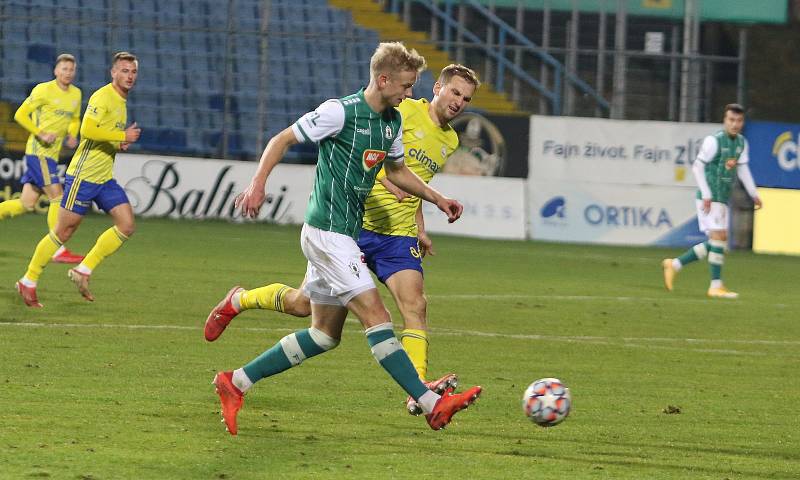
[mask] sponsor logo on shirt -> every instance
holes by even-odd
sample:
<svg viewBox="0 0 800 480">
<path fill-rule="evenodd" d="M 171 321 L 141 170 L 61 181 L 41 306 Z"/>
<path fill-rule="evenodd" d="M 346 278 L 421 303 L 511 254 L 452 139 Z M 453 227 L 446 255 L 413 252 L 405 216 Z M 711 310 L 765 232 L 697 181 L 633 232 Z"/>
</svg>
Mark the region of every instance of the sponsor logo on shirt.
<svg viewBox="0 0 800 480">
<path fill-rule="evenodd" d="M 386 153 L 385 151 L 379 150 L 368 149 L 363 152 L 363 158 L 362 156 L 363 163 L 366 169 L 370 170 L 385 159 Z"/>
<path fill-rule="evenodd" d="M 361 134 L 363 135 L 370 136 L 371 132 L 370 129 L 368 129 L 356 128 L 356 131 Z"/>
</svg>

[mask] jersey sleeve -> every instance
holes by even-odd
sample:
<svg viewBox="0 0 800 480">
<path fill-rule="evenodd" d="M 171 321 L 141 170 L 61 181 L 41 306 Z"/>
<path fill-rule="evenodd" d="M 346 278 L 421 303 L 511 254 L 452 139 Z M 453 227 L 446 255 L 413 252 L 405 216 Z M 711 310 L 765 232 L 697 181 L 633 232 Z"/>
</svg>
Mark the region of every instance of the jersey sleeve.
<svg viewBox="0 0 800 480">
<path fill-rule="evenodd" d="M 339 133 L 344 126 L 345 116 L 344 108 L 340 101 L 335 99 L 331 99 L 326 101 L 314 110 L 305 114 L 293 124 L 291 128 L 296 138 L 300 142 L 312 142 L 316 143 L 325 138 L 333 136 Z"/>
<path fill-rule="evenodd" d="M 33 88 L 30 94 L 23 102 L 15 113 L 14 117 L 15 121 L 31 134 L 37 135 L 41 130 L 34 122 L 31 117 L 34 111 L 45 103 L 44 87 L 40 84 Z"/>
<path fill-rule="evenodd" d="M 715 137 L 710 135 L 705 138 L 699 151 L 696 159 L 705 164 L 713 160 L 717 153 L 718 149 L 718 143 Z"/>
<path fill-rule="evenodd" d="M 401 163 L 404 162 L 404 147 L 402 139 L 403 137 L 404 120 L 401 114 L 401 124 L 398 132 L 394 139 L 390 148 L 387 155 L 388 159 L 397 163 Z"/>
<path fill-rule="evenodd" d="M 90 99 L 85 112 L 81 126 L 80 131 L 81 136 L 92 140 L 101 141 L 107 141 L 111 142 L 116 141 L 120 142 L 125 140 L 125 131 L 111 130 L 100 126 L 108 110 L 107 104 L 101 95 L 93 95 Z"/>
<path fill-rule="evenodd" d="M 742 151 L 737 162 L 738 165 L 748 164 L 749 162 L 749 145 L 748 141 L 744 138 L 744 146 Z"/>
</svg>

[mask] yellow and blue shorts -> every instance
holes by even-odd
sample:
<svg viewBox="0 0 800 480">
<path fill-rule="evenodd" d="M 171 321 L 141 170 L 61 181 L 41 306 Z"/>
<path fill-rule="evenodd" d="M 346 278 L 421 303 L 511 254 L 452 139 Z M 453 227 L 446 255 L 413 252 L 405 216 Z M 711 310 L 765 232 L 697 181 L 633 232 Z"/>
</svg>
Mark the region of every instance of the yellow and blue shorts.
<svg viewBox="0 0 800 480">
<path fill-rule="evenodd" d="M 420 250 L 417 237 L 385 235 L 362 229 L 357 243 L 364 255 L 368 268 L 373 271 L 379 280 L 383 283 L 395 273 L 404 270 L 415 270 L 423 273 Z"/>
<path fill-rule="evenodd" d="M 100 184 L 90 182 L 70 175 L 66 175 L 64 187 L 64 192 L 61 204 L 61 207 L 78 214 L 83 215 L 87 213 L 93 201 L 100 209 L 106 212 L 121 204 L 130 203 L 128 198 L 123 188 L 113 179 Z"/>
<path fill-rule="evenodd" d="M 57 165 L 57 161 L 49 157 L 39 156 L 30 154 L 26 154 L 24 158 L 26 166 L 26 171 L 19 182 L 23 185 L 27 183 L 32 184 L 40 189 L 51 184 L 59 184 Z"/>
</svg>

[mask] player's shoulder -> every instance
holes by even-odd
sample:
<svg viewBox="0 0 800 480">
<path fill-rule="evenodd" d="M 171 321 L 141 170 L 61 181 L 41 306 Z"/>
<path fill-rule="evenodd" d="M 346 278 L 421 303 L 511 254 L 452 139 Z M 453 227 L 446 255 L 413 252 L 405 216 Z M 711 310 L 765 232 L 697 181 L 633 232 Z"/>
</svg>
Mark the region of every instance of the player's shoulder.
<svg viewBox="0 0 800 480">
<path fill-rule="evenodd" d="M 359 104 L 363 102 L 363 97 L 360 91 L 335 99 L 331 99 L 339 102 L 342 106 L 346 107 L 355 105 Z"/>
<path fill-rule="evenodd" d="M 425 98 L 417 99 L 409 98 L 405 98 L 400 104 L 397 108 L 400 112 L 404 120 L 412 118 L 416 115 L 421 111 L 426 111 L 428 107 L 428 102 Z"/>
<path fill-rule="evenodd" d="M 68 93 L 72 95 L 82 96 L 82 93 L 81 89 L 73 84 L 68 85 Z"/>
<path fill-rule="evenodd" d="M 53 87 L 55 86 L 55 79 L 53 80 L 39 83 L 34 86 L 31 91 L 31 95 L 45 95 L 51 92 Z"/>
</svg>

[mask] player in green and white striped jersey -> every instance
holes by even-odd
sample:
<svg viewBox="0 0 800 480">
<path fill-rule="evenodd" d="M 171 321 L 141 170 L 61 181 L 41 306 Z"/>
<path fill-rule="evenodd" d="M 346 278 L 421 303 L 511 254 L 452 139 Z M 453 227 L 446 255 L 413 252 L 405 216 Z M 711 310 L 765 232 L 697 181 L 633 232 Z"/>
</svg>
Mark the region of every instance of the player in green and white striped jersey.
<svg viewBox="0 0 800 480">
<path fill-rule="evenodd" d="M 738 298 L 738 294 L 727 289 L 722 282 L 721 273 L 727 241 L 728 215 L 728 202 L 734 181 L 738 177 L 758 209 L 762 207 L 749 166 L 749 150 L 747 141 L 741 133 L 744 125 L 744 108 L 737 104 L 730 104 L 725 107 L 723 130 L 705 138 L 697 157 L 693 165 L 693 172 L 699 189 L 696 196 L 697 213 L 700 230 L 708 235 L 708 241 L 695 245 L 678 258 L 662 260 L 662 264 L 665 287 L 670 292 L 673 288 L 674 278 L 684 265 L 703 258 L 707 256 L 710 267 L 711 281 L 707 294 L 710 298 Z"/>
<path fill-rule="evenodd" d="M 265 199 L 265 182 L 290 145 L 303 141 L 318 142 L 319 152 L 316 176 L 301 235 L 301 247 L 308 261 L 304 291 L 311 300 L 312 319 L 310 328 L 287 336 L 250 363 L 234 371 L 219 372 L 214 380 L 222 405 L 223 418 L 230 433 L 237 433 L 236 416 L 243 403 L 243 395 L 255 382 L 283 371 L 337 346 L 348 310 L 356 315 L 366 330 L 367 339 L 376 360 L 422 408 L 429 424 L 435 430 L 443 428 L 455 413 L 471 404 L 481 394 L 481 387 L 473 387 L 458 395 L 448 388 L 441 396 L 428 389 L 420 379 L 406 352 L 394 334 L 390 316 L 382 302 L 356 241 L 361 228 L 365 201 L 382 166 L 391 182 L 408 192 L 437 205 L 452 223 L 460 217 L 464 206 L 433 189 L 405 166 L 401 115 L 395 108 L 408 96 L 425 64 L 425 59 L 398 43 L 381 43 L 370 62 L 370 82 L 366 89 L 342 98 L 329 100 L 271 139 L 262 155 L 258 169 L 247 189 L 237 197 L 236 204 L 245 216 L 256 217 Z M 235 286 L 212 312 L 207 322 L 226 325 L 235 314 L 230 301 L 239 288 Z"/>
</svg>

